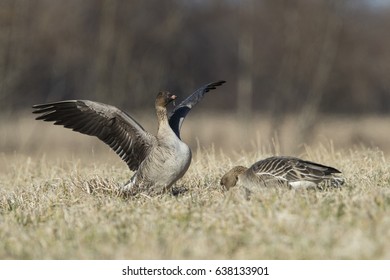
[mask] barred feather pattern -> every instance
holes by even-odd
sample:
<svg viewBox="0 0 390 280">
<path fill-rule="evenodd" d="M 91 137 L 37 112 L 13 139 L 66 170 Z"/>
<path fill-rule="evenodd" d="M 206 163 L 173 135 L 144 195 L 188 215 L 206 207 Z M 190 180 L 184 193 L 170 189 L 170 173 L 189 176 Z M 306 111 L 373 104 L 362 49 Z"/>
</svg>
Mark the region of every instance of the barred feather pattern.
<svg viewBox="0 0 390 280">
<path fill-rule="evenodd" d="M 221 184 L 229 188 L 239 183 L 251 189 L 261 186 L 287 185 L 293 188 L 310 187 L 325 187 L 329 186 L 334 187 L 339 187 L 344 183 L 344 179 L 339 175 L 341 172 L 335 168 L 317 163 L 293 157 L 276 157 L 276 156 L 261 160 L 253 164 L 250 168 L 236 167 L 231 170 L 222 177 Z"/>
<path fill-rule="evenodd" d="M 33 114 L 40 114 L 36 119 L 54 123 L 84 134 L 97 137 L 105 143 L 118 154 L 121 159 L 125 161 L 130 169 L 134 171 L 137 170 L 142 161 L 146 158 L 152 148 L 156 143 L 155 136 L 145 131 L 142 126 L 126 113 L 113 106 L 92 101 L 86 100 L 68 100 L 58 102 L 34 105 L 34 109 Z"/>
<path fill-rule="evenodd" d="M 298 158 L 292 157 L 271 157 L 266 159 L 259 161 L 252 165 L 250 168 L 256 175 L 261 176 L 271 176 L 283 180 L 290 182 L 301 181 L 303 180 L 317 183 L 327 178 L 333 174 L 342 172 L 332 167 L 327 166 L 309 161 L 302 160 Z"/>
<path fill-rule="evenodd" d="M 71 100 L 35 105 L 33 113 L 38 115 L 36 119 L 54 123 L 84 134 L 97 137 L 115 151 L 122 160 L 126 162 L 130 170 L 136 171 L 129 183 L 123 186 L 122 189 L 135 188 L 131 190 L 145 189 L 150 193 L 156 193 L 156 190 L 168 189 L 186 173 L 191 161 L 191 152 L 188 146 L 180 140 L 180 127 L 187 114 L 203 97 L 206 93 L 223 84 L 226 81 L 219 81 L 202 86 L 177 106 L 168 117 L 166 106 L 177 97 L 163 90 L 158 93 L 155 104 L 158 122 L 158 131 L 156 136 L 149 133 L 135 120 L 125 112 L 113 106 L 88 100 Z"/>
</svg>

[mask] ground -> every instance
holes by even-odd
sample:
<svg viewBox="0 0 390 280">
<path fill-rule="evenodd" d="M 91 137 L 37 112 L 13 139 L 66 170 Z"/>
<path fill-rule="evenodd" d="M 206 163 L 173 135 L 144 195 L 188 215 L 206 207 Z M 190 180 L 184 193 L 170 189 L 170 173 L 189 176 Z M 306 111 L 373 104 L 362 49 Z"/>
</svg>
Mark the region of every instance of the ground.
<svg viewBox="0 0 390 280">
<path fill-rule="evenodd" d="M 186 187 L 188 191 L 178 196 L 167 194 L 155 197 L 139 196 L 128 199 L 118 196 L 110 190 L 118 184 L 124 183 L 132 174 L 114 153 L 96 140 L 43 123 L 37 127 L 29 126 L 28 139 L 13 150 L 6 148 L 0 154 L 0 259 L 390 259 L 390 161 L 382 149 L 363 145 L 337 146 L 330 140 L 305 146 L 299 157 L 336 167 L 342 171 L 346 180 L 344 187 L 339 189 L 313 190 L 265 189 L 247 200 L 241 196 L 240 190 L 234 188 L 228 192 L 224 191 L 219 184 L 220 176 L 234 165 L 248 165 L 273 153 L 267 149 L 225 150 L 217 148 L 218 143 L 207 147 L 193 146 L 193 159 L 189 171 L 178 183 L 177 187 Z M 21 133 L 23 129 L 16 124 L 14 133 Z M 8 129 L 7 136 L 8 141 L 12 133 Z"/>
</svg>

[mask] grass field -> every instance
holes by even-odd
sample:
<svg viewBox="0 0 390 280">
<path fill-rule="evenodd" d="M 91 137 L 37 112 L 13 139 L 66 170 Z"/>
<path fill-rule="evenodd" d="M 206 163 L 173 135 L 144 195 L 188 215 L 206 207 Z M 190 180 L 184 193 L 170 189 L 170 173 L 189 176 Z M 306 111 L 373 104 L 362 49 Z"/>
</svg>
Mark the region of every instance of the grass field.
<svg viewBox="0 0 390 280">
<path fill-rule="evenodd" d="M 283 259 L 390 259 L 390 162 L 385 145 L 379 149 L 364 143 L 340 143 L 341 134 L 332 134 L 334 141 L 313 142 L 301 149 L 299 156 L 333 166 L 343 171 L 347 183 L 342 189 L 312 190 L 266 189 L 248 200 L 243 199 L 236 188 L 224 193 L 219 184 L 220 178 L 225 171 L 238 164 L 248 165 L 281 149 L 276 144 L 272 150 L 266 141 L 255 139 L 247 146 L 233 145 L 232 132 L 220 131 L 219 138 L 227 138 L 226 142 L 209 140 L 210 134 L 198 134 L 200 146 L 194 140 L 199 127 L 190 122 L 186 123 L 183 138 L 193 146 L 193 161 L 187 174 L 178 182 L 178 186 L 184 186 L 190 190 L 181 196 L 164 195 L 152 198 L 144 196 L 128 199 L 124 199 L 109 192 L 112 187 L 127 180 L 132 174 L 115 154 L 97 140 L 47 124 L 26 120 L 17 120 L 12 125 L 3 123 L 0 127 L 1 146 L 0 157 L 0 259 Z M 324 130 L 315 135 L 327 135 Z M 385 126 L 377 132 L 383 133 Z"/>
</svg>

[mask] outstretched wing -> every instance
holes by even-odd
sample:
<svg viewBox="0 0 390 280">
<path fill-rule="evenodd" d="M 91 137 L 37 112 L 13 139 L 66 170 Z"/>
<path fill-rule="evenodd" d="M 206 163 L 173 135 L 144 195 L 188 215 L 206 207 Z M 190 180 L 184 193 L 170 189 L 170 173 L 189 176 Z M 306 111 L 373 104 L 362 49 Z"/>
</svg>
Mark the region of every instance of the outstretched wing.
<svg viewBox="0 0 390 280">
<path fill-rule="evenodd" d="M 148 154 L 155 141 L 155 137 L 144 130 L 144 128 L 128 115 L 116 107 L 100 103 L 87 100 L 70 100 L 59 102 L 35 105 L 33 113 L 38 114 L 37 120 L 42 120 L 52 122 L 56 125 L 62 125 L 65 127 L 81 133 L 97 137 L 112 148 L 127 164 L 131 170 L 137 170 L 140 164 Z"/>
<path fill-rule="evenodd" d="M 203 97 L 208 91 L 212 90 L 226 82 L 224 81 L 219 81 L 211 83 L 205 85 L 198 89 L 178 105 L 174 109 L 169 116 L 169 124 L 172 129 L 180 139 L 180 129 L 185 117 L 188 113 Z"/>
<path fill-rule="evenodd" d="M 271 157 L 266 159 L 259 161 L 252 165 L 251 168 L 256 175 L 261 176 L 268 176 L 269 178 L 273 177 L 279 180 L 282 180 L 290 182 L 300 181 L 304 180 L 305 181 L 318 182 L 328 178 L 334 173 L 341 173 L 340 171 L 332 167 L 327 166 L 312 162 L 303 160 L 293 157 Z"/>
</svg>

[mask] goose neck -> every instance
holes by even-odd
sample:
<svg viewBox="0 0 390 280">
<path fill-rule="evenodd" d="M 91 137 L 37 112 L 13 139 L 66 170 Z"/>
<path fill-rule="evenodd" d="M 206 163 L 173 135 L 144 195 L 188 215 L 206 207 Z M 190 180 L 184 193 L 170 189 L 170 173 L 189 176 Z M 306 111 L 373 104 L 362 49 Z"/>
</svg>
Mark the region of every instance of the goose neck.
<svg viewBox="0 0 390 280">
<path fill-rule="evenodd" d="M 166 125 L 169 125 L 168 120 L 167 113 L 167 111 L 166 107 L 160 106 L 156 106 L 156 111 L 158 123 L 158 130 L 160 130 L 160 128 Z"/>
</svg>

